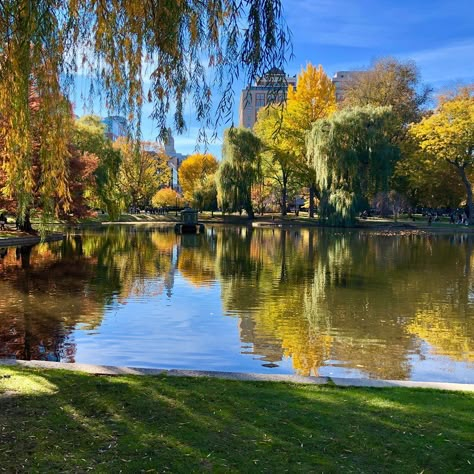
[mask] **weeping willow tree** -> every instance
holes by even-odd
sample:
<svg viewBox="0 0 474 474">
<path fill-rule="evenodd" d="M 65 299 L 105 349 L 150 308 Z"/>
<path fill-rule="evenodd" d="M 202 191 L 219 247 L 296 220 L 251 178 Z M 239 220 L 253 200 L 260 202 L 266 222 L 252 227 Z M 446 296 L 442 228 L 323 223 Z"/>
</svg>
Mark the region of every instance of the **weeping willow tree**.
<svg viewBox="0 0 474 474">
<path fill-rule="evenodd" d="M 218 203 L 223 212 L 231 212 L 245 210 L 251 220 L 254 216 L 251 192 L 252 185 L 256 183 L 260 172 L 260 161 L 259 154 L 261 147 L 261 142 L 251 131 L 241 128 L 231 128 L 224 131 L 224 139 L 222 151 L 222 160 L 216 174 L 217 193 Z"/>
<path fill-rule="evenodd" d="M 71 198 L 67 184 L 68 176 L 67 162 L 69 157 L 68 140 L 72 127 L 72 117 L 69 105 L 62 92 L 59 77 L 61 59 L 62 39 L 58 34 L 54 13 L 41 2 L 0 2 L 0 148 L 3 177 L 2 187 L 3 195 L 16 203 L 16 207 L 26 230 L 30 230 L 29 211 L 35 200 L 50 214 L 59 207 L 68 208 Z"/>
<path fill-rule="evenodd" d="M 282 18 L 281 0 L 55 0 L 1 0 L 0 5 L 0 117 L 2 121 L 1 166 L 5 177 L 2 192 L 18 202 L 18 214 L 23 220 L 32 204 L 32 195 L 38 185 L 34 178 L 33 156 L 35 151 L 44 172 L 38 189 L 46 213 L 54 212 L 54 206 L 65 209 L 69 206 L 67 137 L 69 133 L 72 111 L 66 99 L 71 90 L 76 72 L 91 78 L 91 94 L 99 92 L 110 110 L 127 116 L 132 134 L 139 138 L 142 105 L 147 101 L 153 104 L 153 115 L 160 137 L 166 138 L 167 121 L 170 114 L 178 133 L 185 128 L 184 109 L 188 100 L 203 128 L 230 116 L 233 100 L 232 83 L 237 78 L 242 78 L 248 83 L 273 67 L 282 67 L 289 50 L 289 33 Z M 31 94 L 38 98 L 38 111 L 31 110 Z M 199 138 L 206 140 L 204 131 Z"/>
<path fill-rule="evenodd" d="M 352 223 L 357 212 L 367 205 L 367 200 L 377 192 L 387 190 L 388 182 L 399 154 L 398 148 L 391 143 L 390 136 L 393 125 L 393 114 L 390 107 L 365 106 L 345 109 L 335 113 L 329 118 L 316 121 L 306 138 L 307 154 L 308 160 L 315 170 L 317 183 L 323 191 L 320 206 L 320 216 L 331 224 L 344 225 Z"/>
</svg>

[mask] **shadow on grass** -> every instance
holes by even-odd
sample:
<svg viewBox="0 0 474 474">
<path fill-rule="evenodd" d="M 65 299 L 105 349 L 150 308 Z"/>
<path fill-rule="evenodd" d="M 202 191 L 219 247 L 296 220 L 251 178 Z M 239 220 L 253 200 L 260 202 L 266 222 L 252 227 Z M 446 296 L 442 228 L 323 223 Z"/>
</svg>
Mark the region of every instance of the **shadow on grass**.
<svg viewBox="0 0 474 474">
<path fill-rule="evenodd" d="M 347 389 L 258 382 L 241 382 L 220 380 L 166 377 L 101 377 L 58 371 L 40 371 L 11 368 L 0 371 L 10 377 L 0 379 L 0 391 L 16 391 L 17 395 L 0 398 L 0 466 L 8 471 L 85 471 L 89 469 L 108 472 L 172 471 L 189 472 L 206 470 L 244 472 L 329 472 L 414 472 L 467 471 L 474 463 L 472 410 L 474 396 L 470 394 L 404 389 Z M 24 375 L 31 378 L 33 386 L 27 386 Z"/>
</svg>

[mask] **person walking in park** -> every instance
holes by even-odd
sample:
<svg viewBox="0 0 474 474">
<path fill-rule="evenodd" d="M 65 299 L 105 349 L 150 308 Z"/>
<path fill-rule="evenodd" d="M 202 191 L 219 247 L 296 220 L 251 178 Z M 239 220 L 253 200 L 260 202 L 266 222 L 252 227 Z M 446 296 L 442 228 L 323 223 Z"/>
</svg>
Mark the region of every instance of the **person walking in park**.
<svg viewBox="0 0 474 474">
<path fill-rule="evenodd" d="M 6 230 L 6 225 L 8 221 L 5 213 L 3 212 L 4 213 L 0 214 L 0 230 Z"/>
</svg>

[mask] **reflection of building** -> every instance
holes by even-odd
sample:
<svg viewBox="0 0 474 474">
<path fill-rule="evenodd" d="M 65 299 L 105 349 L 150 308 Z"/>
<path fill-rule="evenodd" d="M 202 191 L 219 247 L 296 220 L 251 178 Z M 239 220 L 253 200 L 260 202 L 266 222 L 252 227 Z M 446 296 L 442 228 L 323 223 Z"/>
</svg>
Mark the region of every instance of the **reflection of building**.
<svg viewBox="0 0 474 474">
<path fill-rule="evenodd" d="M 176 152 L 174 143 L 174 139 L 172 135 L 171 130 L 168 130 L 168 138 L 165 143 L 165 153 L 170 159 L 168 162 L 171 172 L 170 187 L 178 192 L 181 192 L 181 188 L 179 184 L 179 177 L 178 172 L 181 164 L 188 156 Z"/>
<path fill-rule="evenodd" d="M 239 112 L 239 126 L 247 128 L 252 128 L 256 121 L 259 109 L 271 103 L 279 103 L 286 100 L 286 94 L 289 84 L 296 88 L 296 76 L 287 76 L 283 70 L 274 68 L 257 80 L 253 86 L 249 86 L 241 92 Z"/>
<path fill-rule="evenodd" d="M 127 135 L 127 123 L 126 119 L 120 116 L 108 116 L 101 121 L 106 125 L 106 136 L 113 141 L 116 141 L 119 137 Z"/>
<path fill-rule="evenodd" d="M 337 71 L 333 77 L 331 82 L 335 85 L 336 93 L 336 101 L 339 102 L 344 99 L 344 92 L 347 87 L 350 83 L 352 81 L 364 72 L 360 71 Z"/>
</svg>

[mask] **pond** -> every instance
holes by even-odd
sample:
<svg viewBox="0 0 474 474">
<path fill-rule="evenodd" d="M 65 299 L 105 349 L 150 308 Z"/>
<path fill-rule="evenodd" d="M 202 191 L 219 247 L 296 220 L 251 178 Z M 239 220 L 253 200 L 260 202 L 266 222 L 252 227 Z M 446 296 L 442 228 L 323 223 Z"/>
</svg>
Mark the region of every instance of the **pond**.
<svg viewBox="0 0 474 474">
<path fill-rule="evenodd" d="M 254 229 L 243 227 L 208 227 L 203 235 L 176 235 L 170 227 L 117 225 L 70 234 L 61 242 L 19 248 L 0 249 L 0 357 L 143 367 L 282 373 L 462 382 L 474 383 L 474 239 L 465 235 L 444 236 L 375 234 L 366 232 L 311 229 Z"/>
</svg>

